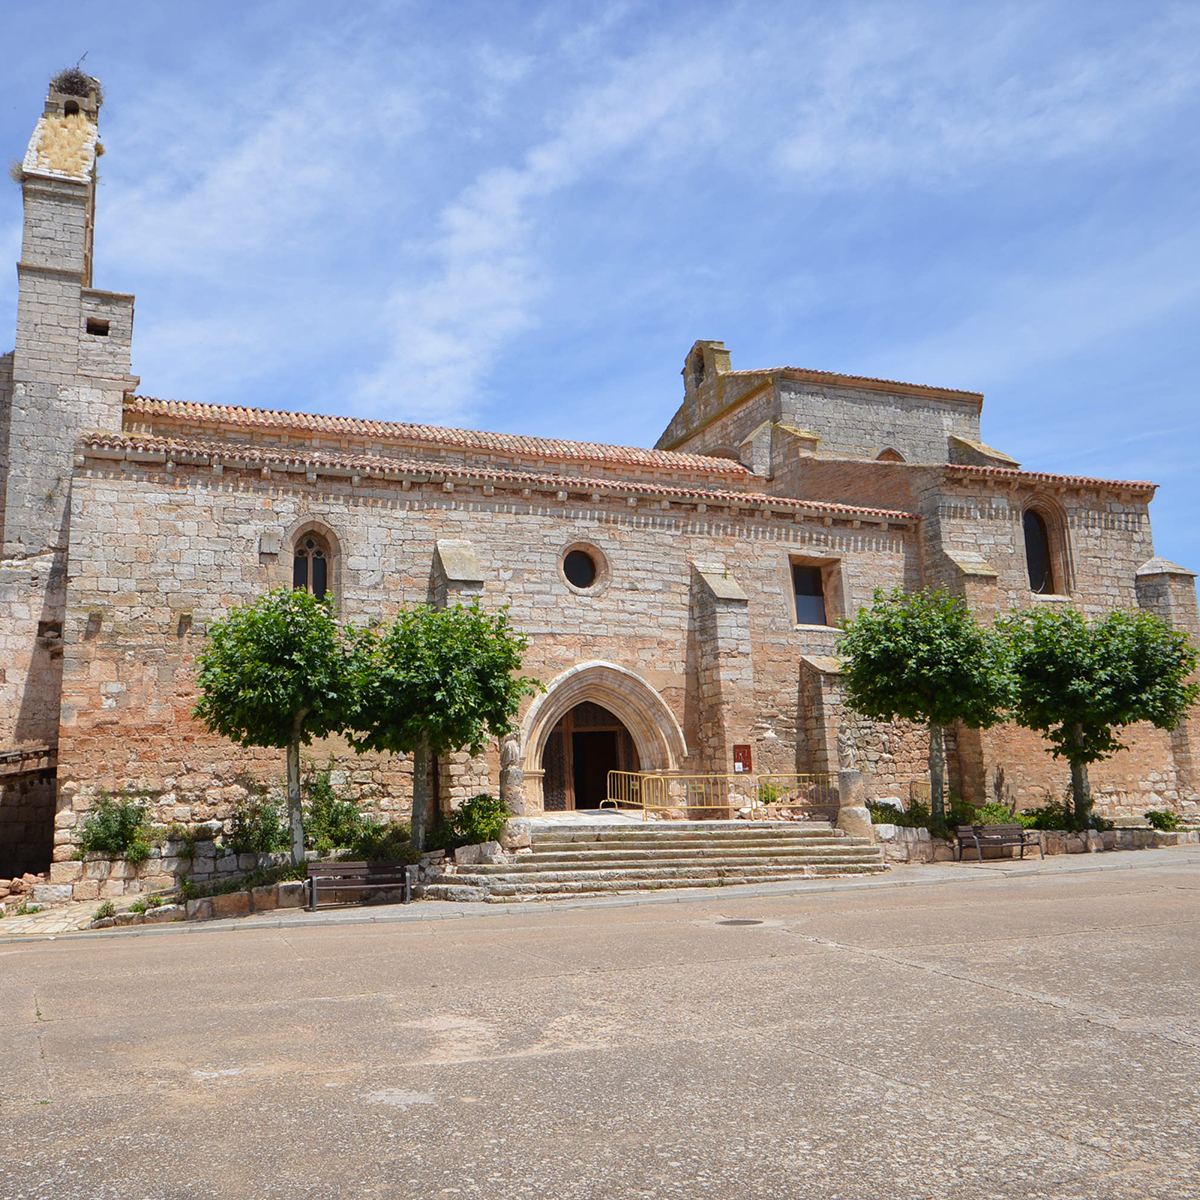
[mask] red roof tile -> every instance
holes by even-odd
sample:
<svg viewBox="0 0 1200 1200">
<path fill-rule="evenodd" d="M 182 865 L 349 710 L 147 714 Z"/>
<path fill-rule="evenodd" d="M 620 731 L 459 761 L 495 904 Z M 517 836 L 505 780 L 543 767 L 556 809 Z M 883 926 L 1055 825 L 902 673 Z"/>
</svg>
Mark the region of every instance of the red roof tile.
<svg viewBox="0 0 1200 1200">
<path fill-rule="evenodd" d="M 859 517 L 866 516 L 912 522 L 919 518 L 913 513 L 756 493 L 633 480 L 558 475 L 488 467 L 474 464 L 395 458 L 387 456 L 198 441 L 137 434 L 94 433 L 84 434 L 79 443 L 88 450 L 139 454 L 206 458 L 232 464 L 329 467 L 367 472 L 413 474 L 532 485 L 574 493 L 589 492 L 666 498 L 686 502 L 706 502 L 720 505 L 757 506 Z"/>
<path fill-rule="evenodd" d="M 1014 469 L 1009 468 L 960 464 L 947 465 L 947 470 L 954 473 L 1033 482 L 1042 482 L 1074 486 L 1137 491 L 1155 491 L 1158 485 L 1147 481 L 1121 481 Z"/>
<path fill-rule="evenodd" d="M 466 450 L 628 466 L 643 466 L 697 471 L 729 478 L 752 479 L 749 469 L 734 460 L 703 455 L 519 435 L 465 430 L 352 417 L 289 412 L 158 399 L 138 396 L 126 400 L 126 411 L 132 415 L 252 429 L 287 429 L 338 436 L 384 439 L 427 446 L 441 446 Z"/>
</svg>

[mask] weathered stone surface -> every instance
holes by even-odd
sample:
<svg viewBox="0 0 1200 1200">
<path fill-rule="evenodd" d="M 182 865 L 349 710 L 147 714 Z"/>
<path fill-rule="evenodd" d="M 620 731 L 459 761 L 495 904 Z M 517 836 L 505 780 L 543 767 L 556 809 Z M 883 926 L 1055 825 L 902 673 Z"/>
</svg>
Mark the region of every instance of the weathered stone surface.
<svg viewBox="0 0 1200 1200">
<path fill-rule="evenodd" d="M 81 880 L 72 885 L 72 899 L 77 900 L 94 900 L 100 897 L 100 884 L 97 880 Z"/>
<path fill-rule="evenodd" d="M 277 887 L 278 907 L 302 907 L 306 901 L 306 886 L 303 880 L 283 881 Z"/>
<path fill-rule="evenodd" d="M 530 847 L 531 825 L 528 818 L 514 817 L 507 821 L 500 837 L 500 843 L 505 851 L 510 851 Z"/>
<path fill-rule="evenodd" d="M 454 856 L 456 864 L 470 864 L 503 862 L 507 861 L 500 841 L 490 841 L 484 843 L 456 848 Z"/>
<path fill-rule="evenodd" d="M 249 893 L 245 891 L 238 891 L 212 897 L 212 908 L 213 916 L 217 918 L 235 917 L 245 915 L 251 911 L 251 906 Z"/>
<path fill-rule="evenodd" d="M 185 915 L 184 905 L 172 904 L 148 909 L 145 915 L 145 923 L 165 923 L 183 919 Z"/>
<path fill-rule="evenodd" d="M 73 883 L 82 878 L 84 867 L 82 862 L 75 861 L 71 862 L 51 863 L 49 877 L 51 883 L 58 884 Z"/>
<path fill-rule="evenodd" d="M 213 898 L 205 897 L 201 898 L 188 900 L 185 905 L 185 915 L 188 920 L 196 920 L 213 918 L 214 912 Z"/>
<path fill-rule="evenodd" d="M 50 904 L 68 901 L 72 899 L 72 885 L 68 883 L 61 884 L 44 884 L 34 885 L 31 890 L 32 899 L 39 904 Z"/>
<path fill-rule="evenodd" d="M 251 888 L 251 906 L 254 911 L 265 911 L 279 907 L 279 893 L 277 885 L 271 884 Z"/>
</svg>

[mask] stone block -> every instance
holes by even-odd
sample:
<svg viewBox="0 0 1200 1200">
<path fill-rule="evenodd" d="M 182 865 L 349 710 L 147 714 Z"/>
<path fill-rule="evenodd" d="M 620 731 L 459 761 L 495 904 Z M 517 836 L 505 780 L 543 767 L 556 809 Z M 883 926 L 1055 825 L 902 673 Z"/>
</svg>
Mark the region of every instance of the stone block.
<svg viewBox="0 0 1200 1200">
<path fill-rule="evenodd" d="M 1065 852 L 1069 854 L 1084 853 L 1086 849 L 1085 838 L 1078 834 L 1069 834 L 1065 840 Z"/>
<path fill-rule="evenodd" d="M 252 908 L 254 912 L 272 910 L 279 907 L 278 885 L 271 884 L 255 887 L 250 891 Z"/>
<path fill-rule="evenodd" d="M 248 914 L 251 910 L 249 893 L 245 891 L 239 891 L 212 897 L 213 916 L 217 918 L 239 917 Z"/>
<path fill-rule="evenodd" d="M 72 885 L 72 898 L 77 901 L 96 900 L 100 898 L 100 882 L 95 880 L 79 880 Z"/>
<path fill-rule="evenodd" d="M 31 888 L 31 895 L 34 902 L 38 904 L 50 904 L 68 901 L 72 899 L 72 885 L 68 883 L 37 884 Z"/>
<path fill-rule="evenodd" d="M 117 899 L 121 897 L 125 894 L 125 883 L 121 880 L 111 880 L 105 879 L 99 883 L 99 892 L 100 898 L 107 899 Z"/>
<path fill-rule="evenodd" d="M 238 856 L 233 854 L 229 854 L 219 857 L 216 861 L 216 870 L 220 873 L 231 873 L 238 870 Z"/>
<path fill-rule="evenodd" d="M 278 907 L 302 907 L 305 903 L 307 898 L 305 881 L 296 880 L 283 882 L 277 885 Z"/>
<path fill-rule="evenodd" d="M 144 914 L 131 912 L 117 913 L 114 919 L 114 924 L 118 926 L 125 926 L 144 923 Z"/>
<path fill-rule="evenodd" d="M 509 819 L 506 823 L 500 837 L 500 843 L 506 851 L 531 847 L 531 824 L 528 818 L 513 817 Z"/>
<path fill-rule="evenodd" d="M 210 919 L 213 915 L 213 898 L 206 898 L 188 900 L 185 905 L 185 915 L 188 920 Z"/>
<path fill-rule="evenodd" d="M 145 915 L 145 922 L 149 924 L 170 922 L 183 917 L 185 911 L 183 905 L 165 905 L 155 908 L 148 909 Z"/>
<path fill-rule="evenodd" d="M 111 862 L 107 860 L 89 860 L 83 864 L 83 878 L 103 881 L 108 879 L 110 875 Z"/>
<path fill-rule="evenodd" d="M 70 862 L 60 862 L 52 863 L 50 869 L 50 882 L 56 884 L 62 884 L 73 883 L 83 878 L 84 863 L 76 861 Z"/>
<path fill-rule="evenodd" d="M 190 873 L 195 876 L 203 876 L 207 877 L 215 872 L 215 858 L 210 855 L 201 856 L 198 852 L 197 856 L 192 860 Z"/>
<path fill-rule="evenodd" d="M 507 862 L 507 858 L 499 841 L 490 841 L 484 843 L 456 848 L 454 852 L 455 862 L 460 865 L 469 864 L 502 863 Z"/>
<path fill-rule="evenodd" d="M 111 863 L 108 877 L 112 879 L 129 880 L 138 878 L 138 864 L 131 863 L 123 859 L 117 859 Z"/>
<path fill-rule="evenodd" d="M 105 917 L 92 922 L 89 928 L 94 929 L 103 929 L 110 928 L 116 925 L 116 921 L 114 917 Z"/>
<path fill-rule="evenodd" d="M 246 872 L 256 870 L 259 865 L 259 856 L 255 854 L 239 854 L 237 857 L 237 866 L 238 870 Z"/>
<path fill-rule="evenodd" d="M 890 842 L 895 840 L 897 828 L 896 824 L 884 823 L 875 823 L 873 826 L 874 835 L 877 841 L 884 842 Z"/>
</svg>

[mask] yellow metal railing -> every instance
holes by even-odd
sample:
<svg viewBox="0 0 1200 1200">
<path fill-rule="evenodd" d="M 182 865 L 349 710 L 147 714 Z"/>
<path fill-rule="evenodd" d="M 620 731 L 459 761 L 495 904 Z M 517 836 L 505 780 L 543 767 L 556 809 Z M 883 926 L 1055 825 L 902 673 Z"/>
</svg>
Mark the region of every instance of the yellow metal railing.
<svg viewBox="0 0 1200 1200">
<path fill-rule="evenodd" d="M 651 813 L 673 811 L 682 815 L 714 815 L 761 819 L 786 811 L 824 818 L 835 817 L 838 805 L 837 778 L 831 774 L 792 774 L 664 775 L 635 772 L 609 771 L 607 795 L 601 806 L 630 807 L 641 810 L 644 818 Z"/>
</svg>

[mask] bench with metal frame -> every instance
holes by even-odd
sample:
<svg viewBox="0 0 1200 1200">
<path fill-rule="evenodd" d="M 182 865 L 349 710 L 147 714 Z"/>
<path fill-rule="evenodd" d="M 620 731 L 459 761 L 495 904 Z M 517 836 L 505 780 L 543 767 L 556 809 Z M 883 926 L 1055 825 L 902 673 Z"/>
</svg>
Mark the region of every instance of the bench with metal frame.
<svg viewBox="0 0 1200 1200">
<path fill-rule="evenodd" d="M 317 861 L 308 863 L 308 910 L 317 910 L 320 893 L 374 892 L 402 890 L 402 903 L 410 903 L 412 896 L 412 881 L 416 868 L 409 864 L 394 862 L 351 862 Z"/>
<path fill-rule="evenodd" d="M 1007 846 L 1020 847 L 1020 856 L 1023 860 L 1025 847 L 1034 845 L 1038 847 L 1040 856 L 1044 859 L 1044 848 L 1040 832 L 1026 829 L 1019 824 L 1005 824 L 1003 825 L 961 825 L 957 827 L 957 859 L 962 862 L 962 853 L 965 843 L 973 844 L 981 862 L 984 847 L 993 846 L 1002 848 Z"/>
</svg>

